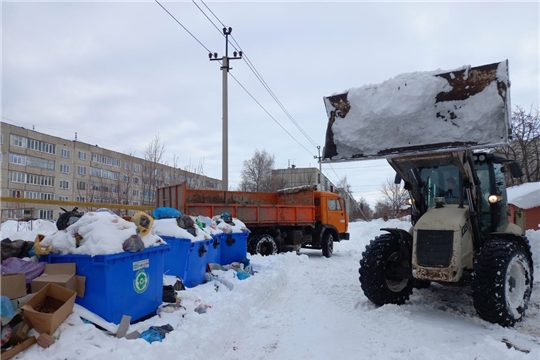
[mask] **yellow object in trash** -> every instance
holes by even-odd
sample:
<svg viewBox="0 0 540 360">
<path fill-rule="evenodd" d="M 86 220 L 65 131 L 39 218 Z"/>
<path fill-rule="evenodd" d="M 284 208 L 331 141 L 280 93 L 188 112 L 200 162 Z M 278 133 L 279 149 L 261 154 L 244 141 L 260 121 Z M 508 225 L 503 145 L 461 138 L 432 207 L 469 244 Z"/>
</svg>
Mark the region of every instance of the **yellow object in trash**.
<svg viewBox="0 0 540 360">
<path fill-rule="evenodd" d="M 139 212 L 138 212 L 132 217 L 131 221 L 136 224 L 140 234 L 143 236 L 149 233 L 153 225 L 153 218 L 147 214 L 141 211 Z"/>
<path fill-rule="evenodd" d="M 41 246 L 41 242 L 45 237 L 44 235 L 40 234 L 38 234 L 35 239 L 34 242 L 34 253 L 38 256 L 46 255 L 52 252 L 54 248 L 52 245 L 47 246 L 43 247 Z"/>
</svg>

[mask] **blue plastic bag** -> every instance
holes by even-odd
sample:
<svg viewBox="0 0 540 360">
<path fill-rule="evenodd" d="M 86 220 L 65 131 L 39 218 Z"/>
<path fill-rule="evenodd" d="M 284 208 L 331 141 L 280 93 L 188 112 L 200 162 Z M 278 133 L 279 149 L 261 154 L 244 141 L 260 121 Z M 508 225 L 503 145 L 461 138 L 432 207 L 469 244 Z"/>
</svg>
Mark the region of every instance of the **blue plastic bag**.
<svg viewBox="0 0 540 360">
<path fill-rule="evenodd" d="M 150 327 L 150 328 L 146 330 L 141 333 L 140 337 L 150 343 L 157 341 L 162 342 L 163 338 L 163 337 L 160 332 L 155 329 L 154 327 Z"/>
<path fill-rule="evenodd" d="M 153 217 L 156 219 L 176 218 L 181 215 L 180 211 L 176 209 L 168 207 L 160 207 L 153 210 Z"/>
<path fill-rule="evenodd" d="M 0 313 L 1 317 L 5 318 L 10 319 L 14 317 L 15 311 L 12 303 L 9 297 L 5 296 L 1 296 Z"/>
</svg>

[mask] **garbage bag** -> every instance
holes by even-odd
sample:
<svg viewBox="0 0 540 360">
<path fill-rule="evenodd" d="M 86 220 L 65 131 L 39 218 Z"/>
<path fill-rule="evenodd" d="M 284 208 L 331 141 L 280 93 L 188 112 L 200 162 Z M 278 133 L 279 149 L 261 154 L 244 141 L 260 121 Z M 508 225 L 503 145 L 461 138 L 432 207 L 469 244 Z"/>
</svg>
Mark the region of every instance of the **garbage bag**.
<svg viewBox="0 0 540 360">
<path fill-rule="evenodd" d="M 2 318 L 10 319 L 14 317 L 15 313 L 15 310 L 13 304 L 8 296 L 0 296 L 0 314 Z"/>
<path fill-rule="evenodd" d="M 158 219 L 176 218 L 182 215 L 180 211 L 176 209 L 168 207 L 161 207 L 154 209 L 153 214 L 153 215 L 155 219 Z"/>
<path fill-rule="evenodd" d="M 26 283 L 28 284 L 43 273 L 45 266 L 46 262 L 40 262 L 26 261 L 15 257 L 11 257 L 3 261 L 0 267 L 0 273 L 5 274 L 24 273 L 26 278 Z"/>
<path fill-rule="evenodd" d="M 139 337 L 144 339 L 150 343 L 157 341 L 161 342 L 165 337 L 167 333 L 174 330 L 172 326 L 168 324 L 160 326 L 152 326 L 147 330 L 143 331 Z"/>
<path fill-rule="evenodd" d="M 12 257 L 16 257 L 20 258 L 29 257 L 29 252 L 35 244 L 29 241 L 19 240 L 12 241 L 11 239 L 7 238 L 0 242 L 1 252 L 1 259 L 3 260 Z"/>
<path fill-rule="evenodd" d="M 34 245 L 33 250 L 35 254 L 35 255 L 39 256 L 46 255 L 50 253 L 55 249 L 52 245 L 47 246 L 43 246 L 41 245 L 41 241 L 46 237 L 42 234 L 38 234 L 35 239 L 34 241 Z"/>
<path fill-rule="evenodd" d="M 171 303 L 175 303 L 177 299 L 176 298 L 176 294 L 173 286 L 171 285 L 164 285 L 163 288 L 163 296 L 162 301 L 164 302 Z"/>
<path fill-rule="evenodd" d="M 60 208 L 65 212 L 61 214 L 56 222 L 56 226 L 58 230 L 64 230 L 71 225 L 80 219 L 84 214 L 82 212 L 76 211 L 78 210 L 77 206 L 70 211 L 68 211 L 63 208 Z"/>
<path fill-rule="evenodd" d="M 183 214 L 180 215 L 180 216 L 176 218 L 178 226 L 184 229 L 186 229 L 194 227 L 195 222 L 194 221 L 190 216 Z"/>
<path fill-rule="evenodd" d="M 122 246 L 123 250 L 129 252 L 136 252 L 141 251 L 145 249 L 145 245 L 141 238 L 139 234 L 137 234 L 132 236 L 123 242 Z"/>
<path fill-rule="evenodd" d="M 149 233 L 152 228 L 153 224 L 153 218 L 147 214 L 141 211 L 139 212 L 138 212 L 133 216 L 131 221 L 136 224 L 140 234 L 143 236 Z"/>
</svg>

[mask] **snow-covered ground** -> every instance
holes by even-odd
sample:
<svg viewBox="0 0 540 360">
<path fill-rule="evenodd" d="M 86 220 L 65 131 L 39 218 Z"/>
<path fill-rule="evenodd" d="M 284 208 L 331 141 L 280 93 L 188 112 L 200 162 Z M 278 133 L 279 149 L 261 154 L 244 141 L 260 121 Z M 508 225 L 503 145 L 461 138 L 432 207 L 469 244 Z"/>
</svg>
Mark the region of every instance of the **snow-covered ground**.
<svg viewBox="0 0 540 360">
<path fill-rule="evenodd" d="M 290 253 L 267 257 L 249 256 L 256 274 L 244 280 L 232 278 L 232 271 L 225 273 L 234 286 L 232 290 L 218 283 L 208 283 L 178 293 L 185 310 L 160 315 L 130 326 L 129 332 L 136 330 L 142 332 L 151 326 L 169 324 L 176 328 L 161 342 L 149 343 L 142 339 L 130 340 L 111 337 L 92 325 L 86 324 L 75 314 L 71 314 L 55 333 L 57 340 L 48 350 L 34 345 L 19 355 L 18 359 L 172 359 L 281 359 L 408 359 L 421 360 L 474 359 L 479 360 L 540 359 L 540 231 L 526 231 L 534 251 L 535 285 L 525 320 L 512 328 L 506 328 L 483 321 L 475 315 L 469 288 L 445 287 L 435 284 L 427 289 L 415 290 L 409 302 L 402 306 L 388 305 L 376 308 L 362 293 L 358 279 L 358 262 L 367 242 L 379 234 L 382 227 L 409 228 L 409 223 L 397 220 L 369 222 L 350 223 L 351 240 L 336 244 L 332 258 L 324 258 L 319 251 L 303 250 L 300 256 Z M 26 233 L 12 234 L 8 225 L 3 225 L 1 237 L 24 238 Z M 212 306 L 203 314 L 193 311 L 200 303 Z M 36 234 L 28 233 L 29 240 L 34 238 Z"/>
</svg>

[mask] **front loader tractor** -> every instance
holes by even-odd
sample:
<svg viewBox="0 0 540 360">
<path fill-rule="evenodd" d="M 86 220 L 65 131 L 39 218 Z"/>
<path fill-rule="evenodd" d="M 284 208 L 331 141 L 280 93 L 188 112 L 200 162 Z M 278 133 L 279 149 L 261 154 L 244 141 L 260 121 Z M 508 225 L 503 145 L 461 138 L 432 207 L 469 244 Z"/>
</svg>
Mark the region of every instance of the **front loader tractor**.
<svg viewBox="0 0 540 360">
<path fill-rule="evenodd" d="M 532 290 L 533 280 L 533 262 L 529 243 L 521 228 L 509 222 L 504 172 L 510 171 L 513 177 L 522 176 L 518 163 L 508 161 L 500 154 L 466 151 L 444 153 L 417 155 L 387 159 L 396 172 L 396 183 L 403 181 L 412 201 L 411 212 L 412 226 L 408 232 L 400 229 L 381 229 L 387 232 L 371 241 L 361 256 L 359 273 L 361 286 L 367 298 L 377 305 L 392 304 L 404 304 L 412 293 L 414 287 L 428 287 L 431 281 L 443 284 L 472 285 L 474 306 L 479 316 L 487 321 L 509 327 L 522 319 Z M 451 194 L 447 188 L 448 178 L 455 179 L 456 185 Z"/>
</svg>

